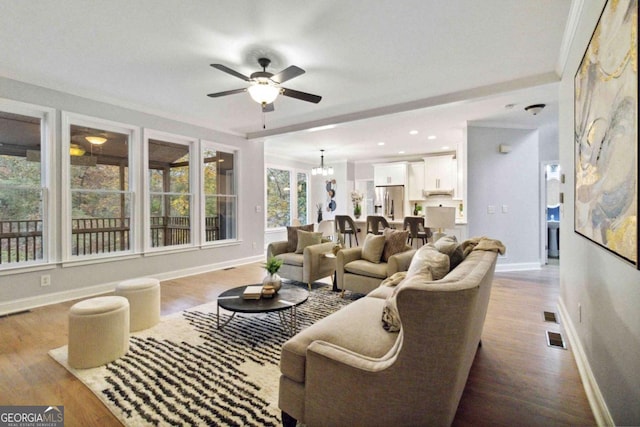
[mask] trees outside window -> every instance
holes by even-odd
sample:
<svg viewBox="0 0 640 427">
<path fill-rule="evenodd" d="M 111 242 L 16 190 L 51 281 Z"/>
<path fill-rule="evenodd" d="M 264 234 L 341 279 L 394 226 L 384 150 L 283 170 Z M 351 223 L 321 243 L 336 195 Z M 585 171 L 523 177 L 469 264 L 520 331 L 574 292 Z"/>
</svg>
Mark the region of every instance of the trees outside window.
<svg viewBox="0 0 640 427">
<path fill-rule="evenodd" d="M 291 224 L 293 219 L 298 220 L 303 225 L 307 223 L 308 177 L 306 173 L 294 171 L 282 168 L 268 167 L 266 175 L 267 199 L 266 220 L 268 229 L 283 227 Z"/>
<path fill-rule="evenodd" d="M 215 149 L 214 145 L 205 142 L 206 146 L 203 150 L 203 178 L 205 242 L 210 242 L 237 238 L 237 201 L 235 177 L 236 173 L 236 167 L 235 154 L 221 149 Z"/>
</svg>

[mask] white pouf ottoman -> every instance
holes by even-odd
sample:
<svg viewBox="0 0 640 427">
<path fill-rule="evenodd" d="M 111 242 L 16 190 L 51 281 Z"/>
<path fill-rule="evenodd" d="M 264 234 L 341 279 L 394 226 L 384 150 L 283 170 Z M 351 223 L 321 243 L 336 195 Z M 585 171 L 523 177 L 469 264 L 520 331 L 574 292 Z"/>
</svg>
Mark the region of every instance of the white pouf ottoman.
<svg viewBox="0 0 640 427">
<path fill-rule="evenodd" d="M 93 298 L 78 302 L 72 306 L 69 313 L 68 362 L 71 367 L 81 369 L 100 366 L 112 361 L 126 354 L 129 347 L 129 303 L 126 298 L 117 296 L 106 296 Z"/>
<path fill-rule="evenodd" d="M 138 278 L 124 281 L 118 284 L 115 291 L 116 295 L 124 297 L 128 299 L 130 306 L 130 331 L 132 332 L 150 328 L 159 322 L 160 318 L 160 283 L 158 279 L 150 278 Z"/>
</svg>

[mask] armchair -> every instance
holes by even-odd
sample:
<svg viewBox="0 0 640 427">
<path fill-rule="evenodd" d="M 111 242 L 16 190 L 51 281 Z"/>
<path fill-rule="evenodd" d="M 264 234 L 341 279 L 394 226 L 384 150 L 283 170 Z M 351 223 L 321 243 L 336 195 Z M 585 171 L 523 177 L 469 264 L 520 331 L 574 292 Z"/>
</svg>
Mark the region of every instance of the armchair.
<svg viewBox="0 0 640 427">
<path fill-rule="evenodd" d="M 317 244 L 305 247 L 302 254 L 292 252 L 288 252 L 288 241 L 278 241 L 269 244 L 267 250 L 267 259 L 274 257 L 281 259 L 283 263 L 278 273 L 281 277 L 305 283 L 311 288 L 311 284 L 317 280 L 334 275 L 336 263 L 334 258 L 325 257 L 326 253 L 331 252 L 336 243 L 330 242 Z"/>
</svg>

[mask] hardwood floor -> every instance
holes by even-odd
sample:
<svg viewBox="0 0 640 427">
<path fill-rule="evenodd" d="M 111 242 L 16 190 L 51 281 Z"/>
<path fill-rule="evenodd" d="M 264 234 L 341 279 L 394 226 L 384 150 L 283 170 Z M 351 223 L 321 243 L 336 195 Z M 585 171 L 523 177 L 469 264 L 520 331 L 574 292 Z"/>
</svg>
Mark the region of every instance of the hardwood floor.
<svg viewBox="0 0 640 427">
<path fill-rule="evenodd" d="M 546 347 L 545 330 L 561 331 L 561 325 L 544 322 L 543 311 L 557 312 L 556 305 L 559 290 L 558 266 L 551 266 L 539 271 L 496 274 L 482 340 L 454 421 L 455 426 L 480 425 L 503 426 L 595 425 L 571 351 Z M 0 318 L 0 405 L 64 405 L 66 426 L 115 426 L 120 424 L 92 393 L 61 366 L 47 355 L 48 350 L 67 344 L 67 313 L 73 302 L 66 302 Z M 162 282 L 162 314 L 166 315 L 213 300 L 220 293 L 230 287 L 260 282 L 265 272 L 257 263 L 229 269 Z"/>
</svg>

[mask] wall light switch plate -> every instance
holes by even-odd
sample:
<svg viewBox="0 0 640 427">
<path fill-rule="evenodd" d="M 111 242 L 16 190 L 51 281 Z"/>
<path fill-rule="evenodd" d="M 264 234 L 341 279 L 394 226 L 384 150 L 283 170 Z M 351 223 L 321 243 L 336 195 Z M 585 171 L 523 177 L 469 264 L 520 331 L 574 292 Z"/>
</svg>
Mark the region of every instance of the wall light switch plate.
<svg viewBox="0 0 640 427">
<path fill-rule="evenodd" d="M 496 212 L 496 207 L 493 205 L 488 205 L 487 209 L 487 213 L 490 214 L 495 214 Z"/>
<path fill-rule="evenodd" d="M 508 213 L 508 205 L 502 205 L 502 213 Z"/>
</svg>

